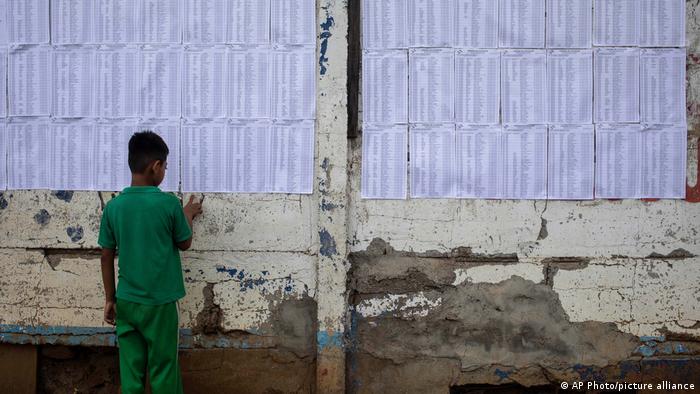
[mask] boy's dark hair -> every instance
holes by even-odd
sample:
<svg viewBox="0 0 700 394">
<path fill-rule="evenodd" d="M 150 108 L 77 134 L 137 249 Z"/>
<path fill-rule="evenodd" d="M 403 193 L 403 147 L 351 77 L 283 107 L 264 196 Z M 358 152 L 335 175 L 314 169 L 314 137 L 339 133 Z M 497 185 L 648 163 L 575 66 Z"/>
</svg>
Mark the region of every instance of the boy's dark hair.
<svg viewBox="0 0 700 394">
<path fill-rule="evenodd" d="M 128 148 L 128 164 L 132 173 L 143 173 L 151 162 L 158 160 L 165 162 L 169 153 L 167 145 L 159 135 L 150 130 L 145 130 L 133 134 L 129 141 Z"/>
</svg>

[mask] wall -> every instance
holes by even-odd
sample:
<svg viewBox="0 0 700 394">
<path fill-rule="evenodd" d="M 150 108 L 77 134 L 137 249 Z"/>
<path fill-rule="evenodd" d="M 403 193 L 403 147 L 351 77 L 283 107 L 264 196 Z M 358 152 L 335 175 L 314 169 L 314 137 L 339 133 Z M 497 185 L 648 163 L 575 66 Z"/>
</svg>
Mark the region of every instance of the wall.
<svg viewBox="0 0 700 394">
<path fill-rule="evenodd" d="M 600 201 L 584 202 L 429 200 L 388 201 L 362 200 L 359 196 L 361 137 L 347 139 L 357 131 L 357 29 L 348 29 L 348 8 L 356 9 L 357 1 L 318 0 L 318 98 L 314 195 L 207 194 L 204 215 L 196 221 L 193 251 L 182 254 L 188 295 L 180 302 L 183 371 L 188 392 L 324 392 L 447 392 L 477 385 L 546 385 L 564 378 L 652 380 L 671 376 L 680 381 L 699 377 L 700 281 L 700 205 L 682 201 Z M 46 391 L 116 392 L 114 330 L 101 323 L 103 303 L 96 240 L 101 210 L 112 193 L 22 191 L 0 195 L 0 341 L 35 348 L 37 385 Z M 700 4 L 688 1 L 688 48 L 689 174 L 690 195 L 697 195 L 697 164 L 700 117 Z M 14 351 L 3 345 L 0 352 Z"/>
</svg>

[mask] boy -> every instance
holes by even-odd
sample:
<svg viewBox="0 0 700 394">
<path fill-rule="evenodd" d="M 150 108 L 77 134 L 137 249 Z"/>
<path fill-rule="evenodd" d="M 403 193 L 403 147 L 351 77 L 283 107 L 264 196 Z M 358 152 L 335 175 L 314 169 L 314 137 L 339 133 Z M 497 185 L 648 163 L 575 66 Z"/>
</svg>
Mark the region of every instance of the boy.
<svg viewBox="0 0 700 394">
<path fill-rule="evenodd" d="M 105 206 L 100 227 L 98 243 L 102 248 L 101 267 L 106 300 L 104 310 L 104 321 L 112 325 L 116 324 L 122 393 L 144 393 L 146 368 L 149 370 L 152 393 L 182 393 L 182 385 L 178 361 L 178 343 L 179 337 L 177 301 L 185 295 L 179 250 L 188 250 L 192 241 L 192 220 L 202 212 L 201 202 L 193 202 L 193 196 L 183 209 L 177 196 L 161 192 L 158 186 L 164 178 L 169 150 L 162 138 L 151 131 L 134 133 L 129 142 L 128 162 L 132 175 L 131 186 L 126 188 Z M 114 264 L 115 250 L 119 250 L 119 282 L 115 293 Z"/>
</svg>

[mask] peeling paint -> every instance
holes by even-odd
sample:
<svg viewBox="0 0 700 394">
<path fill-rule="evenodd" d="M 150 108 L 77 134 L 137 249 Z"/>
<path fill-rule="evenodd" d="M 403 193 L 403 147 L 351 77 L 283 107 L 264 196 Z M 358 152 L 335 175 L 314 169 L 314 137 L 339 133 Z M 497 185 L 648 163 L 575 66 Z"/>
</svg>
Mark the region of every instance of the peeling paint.
<svg viewBox="0 0 700 394">
<path fill-rule="evenodd" d="M 48 224 L 51 218 L 51 216 L 47 210 L 43 209 L 41 209 L 34 217 L 35 222 L 40 225 L 44 226 Z"/>
<path fill-rule="evenodd" d="M 58 199 L 68 203 L 72 201 L 72 200 L 74 193 L 73 191 L 52 191 L 51 194 Z"/>
<path fill-rule="evenodd" d="M 70 226 L 66 228 L 66 232 L 69 237 L 71 241 L 71 242 L 76 243 L 82 240 L 84 235 L 84 231 L 82 226 L 78 225 L 76 226 Z"/>
<path fill-rule="evenodd" d="M 336 244 L 335 240 L 331 234 L 325 229 L 321 229 L 319 232 L 320 242 L 321 243 L 319 253 L 324 256 L 329 257 L 337 254 Z"/>
<path fill-rule="evenodd" d="M 327 64 L 329 60 L 327 55 L 328 49 L 328 41 L 332 34 L 330 31 L 331 28 L 334 24 L 334 18 L 328 14 L 328 10 L 326 8 L 326 21 L 320 24 L 321 30 L 320 36 L 319 36 L 321 40 L 320 45 L 320 54 L 319 61 L 320 71 L 320 75 L 325 75 L 327 70 Z"/>
</svg>

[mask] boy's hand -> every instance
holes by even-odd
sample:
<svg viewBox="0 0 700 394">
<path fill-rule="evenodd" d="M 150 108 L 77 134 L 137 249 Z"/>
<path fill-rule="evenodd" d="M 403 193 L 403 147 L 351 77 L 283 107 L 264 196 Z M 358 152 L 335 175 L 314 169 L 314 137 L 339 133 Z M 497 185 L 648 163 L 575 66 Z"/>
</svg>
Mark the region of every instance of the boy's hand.
<svg viewBox="0 0 700 394">
<path fill-rule="evenodd" d="M 194 195 L 191 195 L 189 201 L 183 208 L 185 216 L 189 219 L 192 220 L 197 216 L 202 213 L 202 205 L 204 197 L 198 202 L 194 202 Z"/>
<path fill-rule="evenodd" d="M 114 301 L 107 301 L 105 302 L 104 313 L 104 321 L 109 324 L 111 325 L 115 325 L 116 311 L 116 305 Z"/>
</svg>

